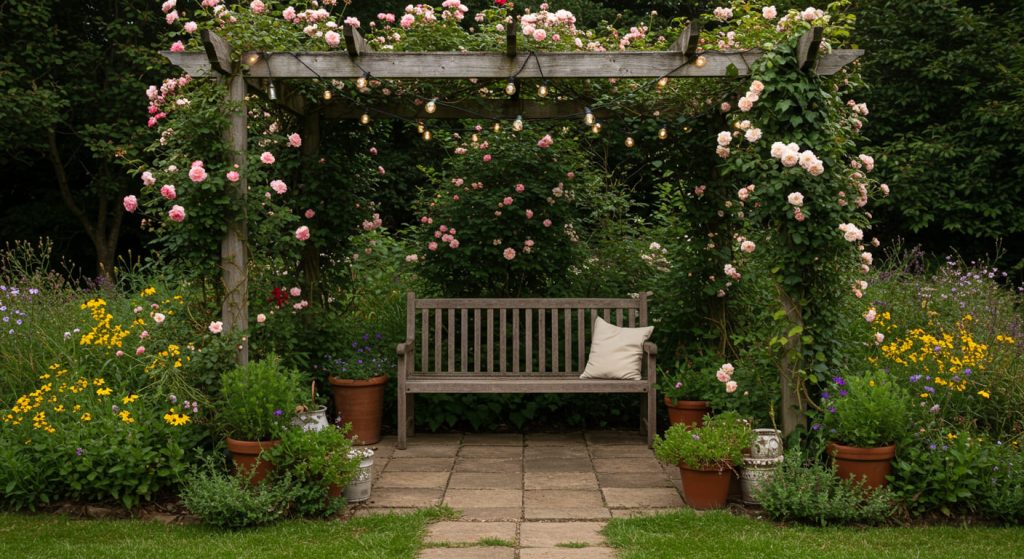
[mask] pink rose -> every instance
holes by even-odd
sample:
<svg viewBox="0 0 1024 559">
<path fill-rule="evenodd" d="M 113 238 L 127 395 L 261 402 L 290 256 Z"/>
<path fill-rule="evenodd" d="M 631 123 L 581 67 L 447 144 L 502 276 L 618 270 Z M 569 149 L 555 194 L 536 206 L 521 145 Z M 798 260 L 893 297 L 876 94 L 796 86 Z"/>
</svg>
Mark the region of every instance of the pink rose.
<svg viewBox="0 0 1024 559">
<path fill-rule="evenodd" d="M 876 345 L 877 344 L 881 344 L 884 340 L 885 338 L 884 334 L 880 333 L 881 332 L 876 332 L 874 335 Z"/>
<path fill-rule="evenodd" d="M 532 36 L 535 41 L 543 41 L 546 39 L 547 35 L 546 31 L 543 29 L 537 29 L 533 32 Z"/>
<path fill-rule="evenodd" d="M 296 133 L 288 135 L 288 146 L 295 148 L 301 147 L 302 141 L 300 134 Z"/>
<path fill-rule="evenodd" d="M 457 249 L 460 245 L 460 243 L 458 239 L 452 239 L 449 243 L 449 247 L 452 249 Z"/>
<path fill-rule="evenodd" d="M 514 201 L 512 197 L 506 197 L 502 200 L 502 204 L 506 206 L 510 206 L 513 202 Z"/>
<path fill-rule="evenodd" d="M 360 21 L 355 17 L 348 17 L 344 20 L 344 24 L 356 29 L 360 27 Z"/>
<path fill-rule="evenodd" d="M 314 210 L 310 209 L 307 209 L 304 214 L 304 215 L 307 219 L 311 219 L 314 218 L 315 214 Z"/>
<path fill-rule="evenodd" d="M 175 41 L 170 47 L 170 51 L 177 53 L 185 51 L 185 47 L 181 41 Z"/>
<path fill-rule="evenodd" d="M 777 8 L 773 5 L 771 6 L 767 6 L 762 8 L 762 14 L 763 18 L 770 20 L 775 18 L 777 15 Z"/>
<path fill-rule="evenodd" d="M 787 149 L 783 153 L 780 158 L 782 164 L 786 167 L 792 167 L 796 165 L 799 161 L 800 156 L 799 152 L 793 150 Z"/>
<path fill-rule="evenodd" d="M 717 138 L 717 142 L 719 146 L 727 146 L 731 143 L 732 139 L 732 134 L 728 131 L 723 131 L 718 134 Z"/>
<path fill-rule="evenodd" d="M 546 135 L 540 139 L 537 143 L 538 147 L 544 149 L 548 148 L 553 144 L 553 140 L 550 135 Z"/>
<path fill-rule="evenodd" d="M 288 6 L 282 13 L 282 17 L 287 21 L 292 21 L 296 16 L 296 11 L 294 7 Z"/>
<path fill-rule="evenodd" d="M 264 12 L 266 8 L 264 3 L 260 0 L 253 0 L 250 4 L 250 10 L 254 13 L 260 14 Z"/>
<path fill-rule="evenodd" d="M 716 373 L 716 377 L 719 382 L 725 383 L 731 381 L 731 375 L 725 371 L 720 368 Z"/>
<path fill-rule="evenodd" d="M 739 385 L 735 382 L 737 381 L 731 381 L 731 380 L 726 383 L 725 388 L 726 392 L 729 393 L 733 393 L 737 390 L 738 386 Z"/>
<path fill-rule="evenodd" d="M 804 201 L 804 196 L 799 192 L 793 192 L 788 195 L 787 198 L 788 203 L 794 206 L 802 206 Z"/>
<path fill-rule="evenodd" d="M 161 187 L 160 192 L 162 196 L 168 200 L 174 200 L 176 197 L 176 189 L 174 185 L 166 184 Z"/>
<path fill-rule="evenodd" d="M 386 173 L 386 171 L 383 166 L 378 166 L 377 171 L 379 175 L 385 175 Z"/>
<path fill-rule="evenodd" d="M 432 251 L 436 251 L 438 247 L 438 243 L 434 241 L 430 241 L 427 246 L 428 250 Z"/>
<path fill-rule="evenodd" d="M 191 34 L 195 32 L 197 29 L 197 23 L 193 21 L 189 21 L 184 24 L 184 31 Z"/>
<path fill-rule="evenodd" d="M 188 173 L 189 178 L 194 182 L 203 182 L 208 176 L 206 170 L 201 166 L 193 166 Z"/>
<path fill-rule="evenodd" d="M 492 160 L 492 156 L 489 154 L 485 154 L 484 156 L 483 154 L 482 160 L 485 162 L 489 162 Z"/>
<path fill-rule="evenodd" d="M 260 157 L 260 161 L 267 165 L 274 164 L 276 160 L 274 156 L 271 152 L 267 151 L 262 153 Z"/>
<path fill-rule="evenodd" d="M 173 221 L 180 222 L 184 221 L 186 214 L 185 209 L 179 205 L 175 205 L 169 210 L 168 215 Z"/>
<path fill-rule="evenodd" d="M 545 219 L 543 222 L 543 226 L 546 228 L 547 228 L 551 227 L 552 223 L 553 222 L 549 219 Z"/>
<path fill-rule="evenodd" d="M 229 171 L 226 175 L 227 180 L 231 182 L 236 182 L 241 179 L 240 178 L 240 174 L 236 171 Z"/>
<path fill-rule="evenodd" d="M 745 133 L 745 137 L 748 142 L 756 142 L 761 139 L 762 135 L 761 129 L 757 128 L 749 128 Z"/>
<path fill-rule="evenodd" d="M 146 350 L 147 349 L 143 346 L 138 346 L 135 352 L 136 356 L 141 356 Z"/>
<path fill-rule="evenodd" d="M 165 320 L 166 318 L 164 314 L 157 312 L 158 313 L 154 313 L 152 317 L 154 321 L 158 324 L 162 324 Z"/>
<path fill-rule="evenodd" d="M 746 112 L 751 110 L 753 106 L 753 102 L 749 97 L 744 96 L 738 101 L 738 105 L 741 111 Z"/>
<path fill-rule="evenodd" d="M 256 322 L 260 324 L 265 323 L 267 317 L 264 313 L 259 313 L 256 318 Z"/>
<path fill-rule="evenodd" d="M 525 214 L 527 219 L 532 219 L 533 215 L 534 217 L 534 213 L 531 209 L 527 209 L 525 212 Z"/>
<path fill-rule="evenodd" d="M 141 178 L 142 181 L 145 186 L 151 186 L 156 183 L 156 179 L 150 171 L 146 171 L 142 173 Z"/>
<path fill-rule="evenodd" d="M 300 226 L 295 232 L 295 238 L 301 241 L 307 241 L 310 237 L 310 231 L 308 226 Z"/>
<path fill-rule="evenodd" d="M 138 207 L 138 202 L 136 196 L 132 195 L 128 195 L 123 198 L 123 205 L 126 211 L 130 213 L 134 213 Z"/>
<path fill-rule="evenodd" d="M 525 187 L 524 185 L 520 183 L 521 184 L 516 184 L 514 189 L 517 193 L 521 193 L 525 191 Z"/>
<path fill-rule="evenodd" d="M 407 29 L 411 27 L 415 20 L 415 16 L 411 14 L 404 14 L 400 20 L 400 26 Z"/>
<path fill-rule="evenodd" d="M 324 34 L 324 39 L 328 46 L 332 48 L 336 48 L 340 45 L 341 39 L 340 34 L 334 31 L 329 31 Z"/>
<path fill-rule="evenodd" d="M 720 110 L 723 112 L 729 112 L 732 108 L 730 103 L 726 102 L 723 102 L 720 106 Z"/>
<path fill-rule="evenodd" d="M 172 11 L 166 15 L 165 20 L 168 25 L 172 24 L 179 19 L 179 15 L 176 10 Z"/>
<path fill-rule="evenodd" d="M 289 294 L 293 297 L 297 297 L 301 296 L 301 288 L 297 287 L 293 287 L 289 289 Z"/>
<path fill-rule="evenodd" d="M 762 93 L 764 89 L 764 83 L 758 80 L 752 80 L 749 90 L 754 93 L 758 94 Z"/>
<path fill-rule="evenodd" d="M 286 183 L 280 180 L 271 181 L 270 186 L 278 195 L 282 195 L 286 193 L 288 189 Z"/>
<path fill-rule="evenodd" d="M 208 327 L 209 331 L 213 334 L 220 334 L 223 330 L 223 321 L 212 321 Z"/>
<path fill-rule="evenodd" d="M 754 242 L 746 240 L 741 243 L 740 248 L 742 252 L 748 253 L 752 253 L 757 248 Z"/>
<path fill-rule="evenodd" d="M 516 258 L 516 252 L 513 248 L 509 247 L 510 248 L 506 248 L 503 252 L 503 255 L 505 259 L 510 261 Z"/>
<path fill-rule="evenodd" d="M 378 149 L 375 147 L 371 147 L 369 151 L 370 154 L 374 156 L 378 155 Z"/>
</svg>

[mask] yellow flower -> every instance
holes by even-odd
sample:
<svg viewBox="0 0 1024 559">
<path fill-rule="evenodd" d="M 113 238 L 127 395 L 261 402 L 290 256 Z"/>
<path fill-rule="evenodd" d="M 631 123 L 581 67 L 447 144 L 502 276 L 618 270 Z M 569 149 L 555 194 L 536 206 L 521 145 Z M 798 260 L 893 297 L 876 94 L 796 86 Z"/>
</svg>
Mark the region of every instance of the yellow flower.
<svg viewBox="0 0 1024 559">
<path fill-rule="evenodd" d="M 929 396 L 930 395 L 926 392 L 922 392 L 920 395 L 921 398 L 928 398 Z"/>
<path fill-rule="evenodd" d="M 93 385 L 96 386 L 102 386 L 105 382 L 106 381 L 102 378 L 97 378 L 93 380 Z"/>
<path fill-rule="evenodd" d="M 140 294 L 140 295 L 144 297 L 148 296 L 153 295 L 156 293 L 156 289 L 154 287 L 150 286 L 143 290 Z"/>
<path fill-rule="evenodd" d="M 956 434 L 952 433 L 948 433 L 947 436 L 947 437 L 950 441 L 954 440 L 958 438 Z"/>
<path fill-rule="evenodd" d="M 130 412 L 126 410 L 122 410 L 118 415 L 123 422 L 131 424 L 135 422 L 134 418 L 131 417 Z"/>
<path fill-rule="evenodd" d="M 171 408 L 170 412 L 164 415 L 163 418 L 169 425 L 175 426 L 179 426 L 187 424 L 191 418 L 188 415 L 176 413 L 174 408 Z"/>
<path fill-rule="evenodd" d="M 130 404 L 135 402 L 139 397 L 137 394 L 132 394 L 122 399 L 123 404 Z"/>
<path fill-rule="evenodd" d="M 976 393 L 986 399 L 990 399 L 990 393 L 985 390 L 981 390 Z"/>
<path fill-rule="evenodd" d="M 873 380 L 869 380 L 869 386 L 871 387 L 875 387 L 875 381 Z"/>
<path fill-rule="evenodd" d="M 54 409 L 55 412 L 61 412 L 65 411 L 65 409 L 63 405 L 57 405 Z"/>
<path fill-rule="evenodd" d="M 111 394 L 112 393 L 112 389 L 108 388 L 101 388 L 96 391 L 97 395 L 102 396 L 107 396 Z"/>
<path fill-rule="evenodd" d="M 88 422 L 92 420 L 92 415 L 88 412 L 85 413 L 81 415 L 81 421 L 86 422 Z"/>
</svg>

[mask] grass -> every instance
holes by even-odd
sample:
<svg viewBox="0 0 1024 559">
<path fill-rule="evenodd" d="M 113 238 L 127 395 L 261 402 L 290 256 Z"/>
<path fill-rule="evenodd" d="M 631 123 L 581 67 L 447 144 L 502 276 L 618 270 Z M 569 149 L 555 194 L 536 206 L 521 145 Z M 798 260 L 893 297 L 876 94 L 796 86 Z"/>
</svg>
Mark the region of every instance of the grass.
<svg viewBox="0 0 1024 559">
<path fill-rule="evenodd" d="M 1024 528 L 1014 528 L 933 526 L 880 528 L 834 527 L 822 528 L 803 526 L 781 527 L 769 522 L 738 516 L 722 511 L 715 511 L 699 514 L 687 509 L 662 515 L 611 520 L 604 532 L 613 547 L 617 548 L 621 559 L 687 558 L 692 559 L 712 558 L 717 559 L 769 557 L 828 559 L 910 559 L 980 557 L 992 559 L 1024 556 Z"/>
<path fill-rule="evenodd" d="M 199 525 L 180 526 L 133 520 L 79 520 L 62 516 L 9 514 L 0 514 L 0 558 L 88 558 L 105 557 L 159 559 L 180 559 L 184 557 L 220 558 L 301 557 L 329 557 L 335 559 L 388 558 L 414 558 L 422 546 L 423 537 L 427 523 L 453 517 L 452 510 L 443 507 L 422 510 L 411 514 L 387 514 L 359 517 L 346 521 L 286 521 L 267 527 L 234 532 L 226 532 Z"/>
</svg>

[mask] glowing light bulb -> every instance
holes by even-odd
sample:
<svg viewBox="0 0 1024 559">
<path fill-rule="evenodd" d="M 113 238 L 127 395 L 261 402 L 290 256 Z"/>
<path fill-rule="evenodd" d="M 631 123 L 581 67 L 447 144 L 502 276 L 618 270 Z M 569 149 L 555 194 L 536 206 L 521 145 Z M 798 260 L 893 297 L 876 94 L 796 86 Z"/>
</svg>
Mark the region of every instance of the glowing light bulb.
<svg viewBox="0 0 1024 559">
<path fill-rule="evenodd" d="M 370 121 L 370 117 L 367 113 L 363 113 L 360 117 L 360 123 L 363 125 L 368 125 Z"/>
<path fill-rule="evenodd" d="M 431 114 L 435 113 L 437 109 L 436 99 L 433 99 L 426 103 L 425 108 L 426 113 Z"/>
<path fill-rule="evenodd" d="M 595 134 L 599 134 L 601 130 L 602 127 L 600 123 L 594 123 L 591 130 Z"/>
<path fill-rule="evenodd" d="M 513 123 L 513 130 L 517 131 L 517 132 L 523 130 L 524 124 L 521 116 L 517 116 L 517 117 Z"/>
<path fill-rule="evenodd" d="M 417 129 L 418 133 L 422 134 L 425 130 L 425 126 L 423 122 L 421 121 L 417 123 Z"/>
<path fill-rule="evenodd" d="M 658 134 L 658 138 L 661 140 L 666 140 L 668 136 L 668 132 L 666 128 L 663 127 L 659 129 Z"/>
<path fill-rule="evenodd" d="M 697 57 L 694 63 L 696 67 L 701 68 L 702 68 L 707 64 L 707 60 L 705 56 L 702 55 Z"/>
<path fill-rule="evenodd" d="M 257 63 L 260 57 L 259 53 L 255 52 L 249 52 L 244 55 L 243 61 L 246 65 L 251 66 Z"/>
<path fill-rule="evenodd" d="M 683 129 L 684 133 L 690 133 L 691 131 L 691 127 L 687 126 L 684 126 Z"/>
<path fill-rule="evenodd" d="M 499 122 L 495 122 L 493 126 L 493 130 L 496 134 L 497 133 L 501 131 L 501 126 Z"/>
<path fill-rule="evenodd" d="M 331 90 L 327 89 L 325 89 L 323 93 L 323 100 L 328 101 L 332 99 L 332 94 Z"/>
<path fill-rule="evenodd" d="M 584 123 L 589 126 L 593 126 L 596 121 L 595 117 L 589 108 L 585 108 Z"/>
<path fill-rule="evenodd" d="M 473 143 L 477 143 L 479 142 L 479 138 L 478 134 L 474 133 L 471 136 L 471 142 Z"/>
<path fill-rule="evenodd" d="M 657 87 L 660 89 L 665 87 L 668 85 L 669 81 L 668 77 L 664 76 L 657 81 Z"/>
<path fill-rule="evenodd" d="M 627 136 L 625 139 L 624 143 L 627 148 L 633 148 L 635 145 L 635 140 L 631 136 Z"/>
<path fill-rule="evenodd" d="M 505 90 L 506 94 L 510 96 L 515 95 L 517 89 L 514 78 L 509 78 L 506 87 L 505 85 Z"/>
<path fill-rule="evenodd" d="M 422 135 L 424 141 L 430 141 L 432 138 L 432 134 L 430 130 L 425 130 Z"/>
<path fill-rule="evenodd" d="M 368 82 L 368 76 L 369 76 L 368 72 L 361 76 L 357 79 L 355 83 L 358 89 L 363 89 L 367 88 Z"/>
<path fill-rule="evenodd" d="M 270 100 L 277 100 L 278 97 L 276 88 L 274 83 L 272 80 L 269 82 L 269 86 L 268 95 Z"/>
<path fill-rule="evenodd" d="M 546 84 L 542 84 L 538 87 L 537 91 L 537 95 L 542 98 L 547 96 L 549 92 L 549 88 Z"/>
</svg>

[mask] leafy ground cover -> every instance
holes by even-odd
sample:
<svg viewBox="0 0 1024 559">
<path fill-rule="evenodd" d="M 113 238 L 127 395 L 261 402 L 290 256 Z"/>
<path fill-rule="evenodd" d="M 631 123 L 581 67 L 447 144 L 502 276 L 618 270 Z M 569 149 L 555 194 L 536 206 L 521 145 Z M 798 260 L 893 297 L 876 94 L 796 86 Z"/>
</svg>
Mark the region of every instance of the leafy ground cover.
<svg viewBox="0 0 1024 559">
<path fill-rule="evenodd" d="M 413 558 L 421 548 L 424 530 L 429 522 L 448 517 L 451 513 L 447 508 L 432 508 L 405 515 L 394 514 L 365 516 L 345 521 L 284 521 L 269 527 L 236 532 L 226 532 L 199 525 L 166 525 L 154 522 L 127 520 L 79 520 L 61 516 L 6 514 L 0 516 L 0 556 L 24 558 L 66 558 L 109 557 L 158 559 L 188 557 L 225 558 L 250 557 L 327 557 L 355 559 L 364 558 Z"/>
<path fill-rule="evenodd" d="M 762 557 L 812 558 L 819 559 L 887 558 L 1010 557 L 1019 556 L 1019 550 L 1024 548 L 1024 530 L 1015 528 L 936 526 L 890 527 L 885 528 L 780 526 L 769 522 L 719 511 L 712 511 L 701 514 L 688 510 L 654 516 L 612 520 L 605 531 L 610 544 L 619 549 L 622 559 L 645 559 L 686 557 L 690 559 L 713 558 L 718 559 Z"/>
</svg>

